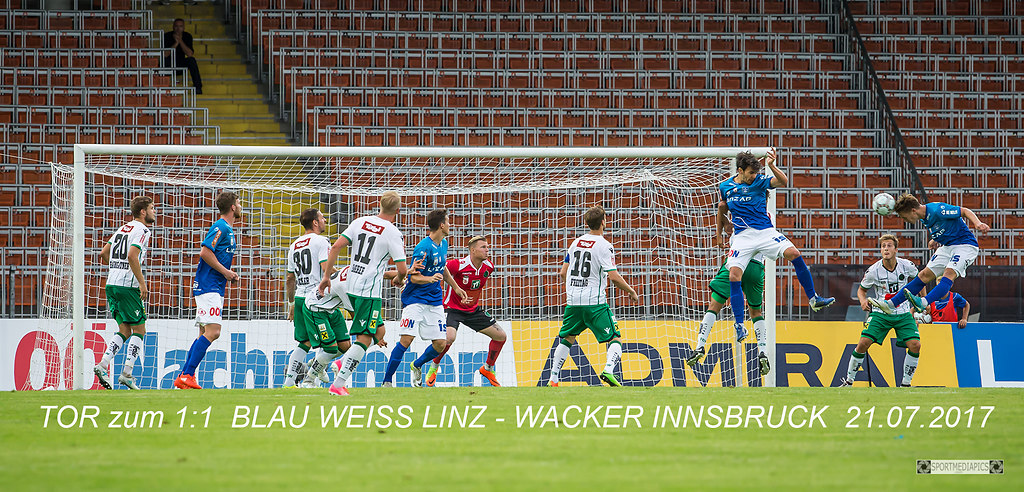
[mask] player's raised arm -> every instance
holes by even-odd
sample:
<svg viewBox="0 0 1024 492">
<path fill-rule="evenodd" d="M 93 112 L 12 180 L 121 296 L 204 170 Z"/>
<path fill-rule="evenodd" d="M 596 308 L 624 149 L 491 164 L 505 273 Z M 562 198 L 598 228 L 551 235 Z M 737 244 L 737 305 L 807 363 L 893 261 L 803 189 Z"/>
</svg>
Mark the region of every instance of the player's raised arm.
<svg viewBox="0 0 1024 492">
<path fill-rule="evenodd" d="M 979 219 L 975 212 L 965 207 L 960 207 L 961 213 L 961 217 L 966 218 L 979 232 L 984 233 L 988 232 L 990 230 L 990 226 Z"/>
<path fill-rule="evenodd" d="M 775 165 L 777 159 L 776 150 L 773 146 L 764 158 L 766 164 L 772 172 L 774 176 L 770 182 L 771 188 L 782 188 L 788 186 L 789 182 L 788 177 L 784 172 Z"/>
</svg>

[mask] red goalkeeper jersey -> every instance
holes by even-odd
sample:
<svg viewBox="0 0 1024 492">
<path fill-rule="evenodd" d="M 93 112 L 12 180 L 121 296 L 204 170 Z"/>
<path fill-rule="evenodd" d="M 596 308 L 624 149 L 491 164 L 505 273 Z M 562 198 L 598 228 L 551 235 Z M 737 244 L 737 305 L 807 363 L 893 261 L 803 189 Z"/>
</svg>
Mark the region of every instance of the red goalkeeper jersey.
<svg viewBox="0 0 1024 492">
<path fill-rule="evenodd" d="M 478 270 L 473 264 L 468 256 L 460 259 L 451 258 L 447 261 L 446 266 L 455 281 L 467 293 L 468 299 L 459 299 L 446 284 L 444 292 L 444 306 L 448 308 L 471 312 L 477 309 L 483 287 L 494 270 L 494 266 L 489 260 L 485 260 Z"/>
</svg>

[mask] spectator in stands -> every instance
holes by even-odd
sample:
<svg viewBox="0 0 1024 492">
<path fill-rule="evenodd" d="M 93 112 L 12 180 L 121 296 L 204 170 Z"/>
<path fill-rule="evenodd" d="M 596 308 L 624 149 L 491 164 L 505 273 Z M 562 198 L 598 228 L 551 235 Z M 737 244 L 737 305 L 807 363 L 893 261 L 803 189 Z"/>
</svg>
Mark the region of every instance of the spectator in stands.
<svg viewBox="0 0 1024 492">
<path fill-rule="evenodd" d="M 957 293 L 950 292 L 942 298 L 932 303 L 930 307 L 932 322 L 958 322 L 958 328 L 962 329 L 965 328 L 970 310 L 970 304 L 962 296 Z"/>
<path fill-rule="evenodd" d="M 202 82 L 197 63 L 194 56 L 193 39 L 192 35 L 184 30 L 184 20 L 180 18 L 173 20 L 172 31 L 165 33 L 165 48 L 174 49 L 175 53 L 173 57 L 165 57 L 165 66 L 182 67 L 187 68 L 194 86 L 197 94 L 202 94 Z"/>
</svg>

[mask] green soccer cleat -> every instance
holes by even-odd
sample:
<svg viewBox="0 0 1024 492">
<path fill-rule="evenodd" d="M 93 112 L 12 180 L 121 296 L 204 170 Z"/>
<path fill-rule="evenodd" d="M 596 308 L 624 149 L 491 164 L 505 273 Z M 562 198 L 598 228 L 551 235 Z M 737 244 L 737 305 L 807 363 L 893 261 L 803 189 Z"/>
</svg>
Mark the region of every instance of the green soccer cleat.
<svg viewBox="0 0 1024 492">
<path fill-rule="evenodd" d="M 430 365 L 427 374 L 426 385 L 429 387 L 433 387 L 435 384 L 439 365 L 431 360 Z"/>
<path fill-rule="evenodd" d="M 770 372 L 770 363 L 768 358 L 766 354 L 761 351 L 758 356 L 759 367 L 760 375 L 765 376 Z"/>
<path fill-rule="evenodd" d="M 617 379 L 612 373 L 605 371 L 600 374 L 600 379 L 612 387 L 621 387 L 621 385 Z"/>
<path fill-rule="evenodd" d="M 921 313 L 928 312 L 928 305 L 926 301 L 922 298 L 918 296 L 913 295 L 908 289 L 904 289 L 903 291 L 905 295 L 908 302 L 910 302 L 913 311 Z"/>
<path fill-rule="evenodd" d="M 695 366 L 705 357 L 706 353 L 704 347 L 699 347 L 691 356 L 686 359 L 686 363 L 691 367 Z"/>
</svg>

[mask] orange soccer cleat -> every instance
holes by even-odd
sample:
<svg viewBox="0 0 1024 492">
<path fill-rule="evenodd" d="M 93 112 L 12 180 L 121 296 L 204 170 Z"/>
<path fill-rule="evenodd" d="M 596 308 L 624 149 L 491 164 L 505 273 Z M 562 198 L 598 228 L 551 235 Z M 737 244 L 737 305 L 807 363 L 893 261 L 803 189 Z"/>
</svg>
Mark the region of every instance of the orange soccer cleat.
<svg viewBox="0 0 1024 492">
<path fill-rule="evenodd" d="M 179 377 L 175 379 L 174 384 L 175 387 L 181 389 L 203 389 L 197 382 L 194 375 L 190 375 L 182 373 Z"/>
<path fill-rule="evenodd" d="M 497 387 L 501 386 L 498 381 L 493 371 L 493 366 L 484 365 L 479 368 L 479 373 L 489 381 L 492 386 Z"/>
</svg>

